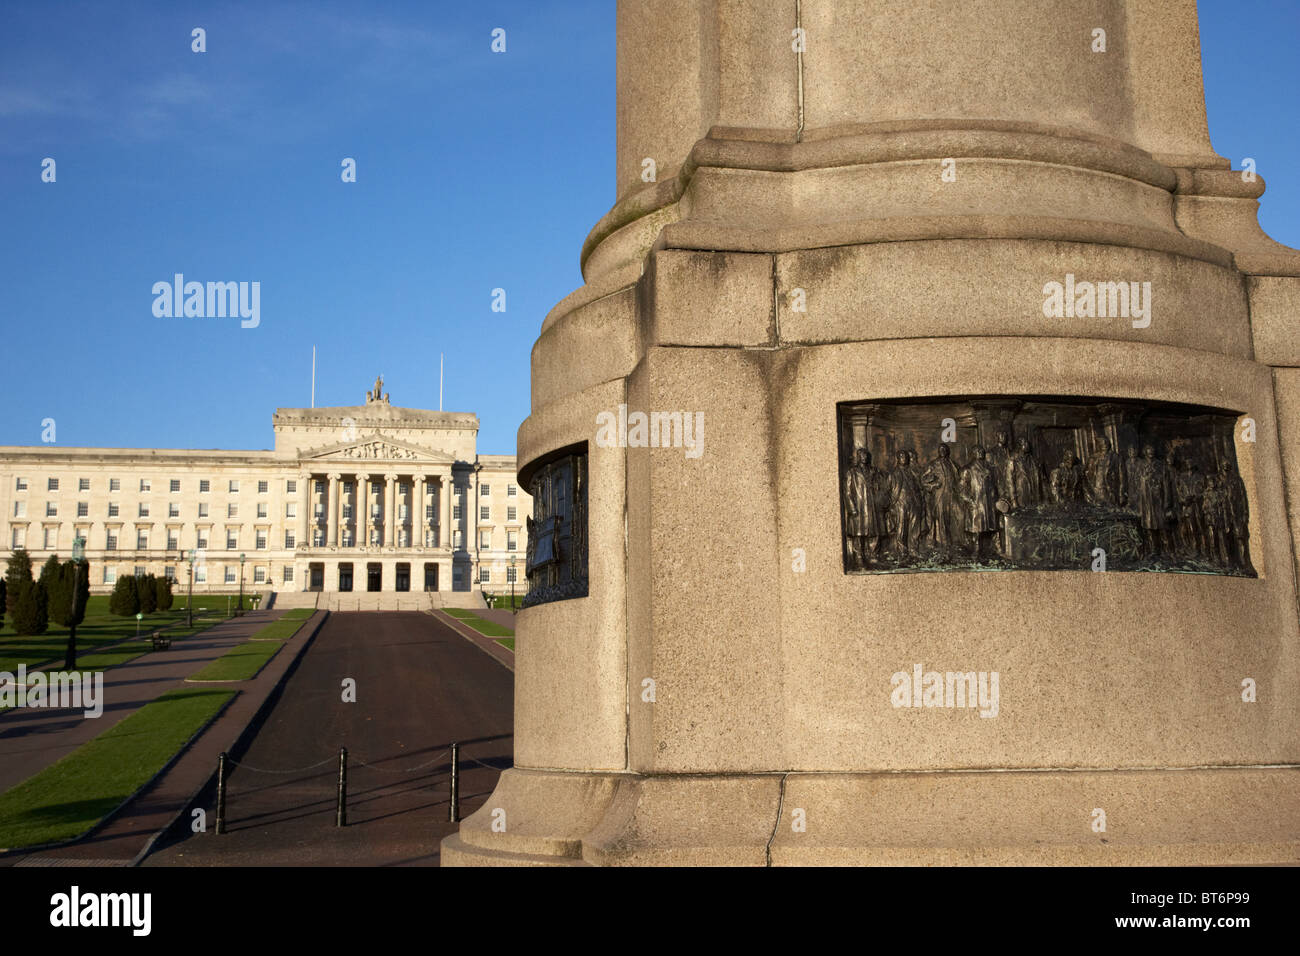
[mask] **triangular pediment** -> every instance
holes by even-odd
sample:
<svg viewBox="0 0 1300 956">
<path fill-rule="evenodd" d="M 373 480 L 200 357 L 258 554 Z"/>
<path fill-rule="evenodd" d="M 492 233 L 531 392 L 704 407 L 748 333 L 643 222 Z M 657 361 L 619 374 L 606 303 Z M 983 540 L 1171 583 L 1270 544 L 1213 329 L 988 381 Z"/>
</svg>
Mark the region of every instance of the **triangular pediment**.
<svg viewBox="0 0 1300 956">
<path fill-rule="evenodd" d="M 354 463 L 422 462 L 434 464 L 454 464 L 455 458 L 450 454 L 377 434 L 355 440 L 301 451 L 300 457 L 303 461 Z"/>
</svg>

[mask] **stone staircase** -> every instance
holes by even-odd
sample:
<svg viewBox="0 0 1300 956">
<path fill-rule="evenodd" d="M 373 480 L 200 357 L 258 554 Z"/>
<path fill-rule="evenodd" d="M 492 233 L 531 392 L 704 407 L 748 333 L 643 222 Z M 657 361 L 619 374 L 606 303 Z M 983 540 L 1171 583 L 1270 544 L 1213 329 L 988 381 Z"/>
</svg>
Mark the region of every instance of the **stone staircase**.
<svg viewBox="0 0 1300 956">
<path fill-rule="evenodd" d="M 326 609 L 335 612 L 358 611 L 422 611 L 445 607 L 484 609 L 486 603 L 480 590 L 455 592 L 275 592 L 273 602 L 269 606 L 275 609 L 308 608 Z"/>
</svg>

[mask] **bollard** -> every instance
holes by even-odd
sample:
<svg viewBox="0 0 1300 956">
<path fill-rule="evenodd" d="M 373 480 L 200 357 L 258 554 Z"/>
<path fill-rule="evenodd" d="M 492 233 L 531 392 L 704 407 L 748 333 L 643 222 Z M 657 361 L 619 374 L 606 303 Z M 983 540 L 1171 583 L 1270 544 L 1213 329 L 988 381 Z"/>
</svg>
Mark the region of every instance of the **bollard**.
<svg viewBox="0 0 1300 956">
<path fill-rule="evenodd" d="M 341 747 L 339 757 L 339 774 L 337 800 L 336 827 L 343 827 L 347 826 L 346 807 L 347 773 L 347 752 L 346 747 Z"/>
<path fill-rule="evenodd" d="M 226 782 L 226 761 L 227 755 L 224 751 L 219 754 L 217 780 L 217 799 L 215 833 L 220 834 L 225 833 Z"/>
<path fill-rule="evenodd" d="M 458 772 L 458 754 L 459 744 L 454 741 L 451 745 L 450 797 L 450 822 L 459 823 Z"/>
</svg>

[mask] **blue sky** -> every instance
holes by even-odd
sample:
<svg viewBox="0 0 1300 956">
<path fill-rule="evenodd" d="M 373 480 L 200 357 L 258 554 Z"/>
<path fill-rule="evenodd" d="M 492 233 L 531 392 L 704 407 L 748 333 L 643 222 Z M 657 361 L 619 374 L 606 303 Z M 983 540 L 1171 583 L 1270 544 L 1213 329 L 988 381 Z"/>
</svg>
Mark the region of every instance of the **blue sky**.
<svg viewBox="0 0 1300 956">
<path fill-rule="evenodd" d="M 59 445 L 221 448 L 269 448 L 273 408 L 309 404 L 312 343 L 317 344 L 317 405 L 357 404 L 380 372 L 396 405 L 437 408 L 439 352 L 446 354 L 445 408 L 479 414 L 481 453 L 512 453 L 518 425 L 529 412 L 529 352 L 546 311 L 582 283 L 577 261 L 582 240 L 614 200 L 614 0 L 383 4 L 371 8 L 334 2 L 219 4 L 5 3 L 0 5 L 0 276 L 5 398 L 0 415 L 0 444 L 39 444 L 42 418 L 55 418 Z M 1268 184 L 1260 219 L 1274 239 L 1300 247 L 1299 3 L 1213 1 L 1199 4 L 1212 143 L 1237 166 L 1249 155 Z M 261 325 L 247 330 L 231 319 L 155 319 L 150 288 L 178 271 L 197 281 L 261 281 Z M 57 159 L 57 184 L 40 183 L 40 160 Z M 357 183 L 340 182 L 341 158 L 356 158 Z M 189 49 L 193 26 L 207 29 L 207 53 Z M 488 49 L 495 26 L 507 30 L 504 55 Z M 506 289 L 506 312 L 491 311 L 493 288 Z"/>
</svg>

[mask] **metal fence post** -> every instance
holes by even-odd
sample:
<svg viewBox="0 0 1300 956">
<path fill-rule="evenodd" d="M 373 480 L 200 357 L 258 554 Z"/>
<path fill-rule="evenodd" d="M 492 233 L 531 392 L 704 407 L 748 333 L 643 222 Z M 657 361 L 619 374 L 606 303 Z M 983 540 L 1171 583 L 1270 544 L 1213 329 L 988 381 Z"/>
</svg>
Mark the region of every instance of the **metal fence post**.
<svg viewBox="0 0 1300 956">
<path fill-rule="evenodd" d="M 225 822 L 226 800 L 226 765 L 227 753 L 223 751 L 219 754 L 218 763 L 216 820 L 215 831 L 217 835 L 226 833 Z"/>
<path fill-rule="evenodd" d="M 450 822 L 459 823 L 458 766 L 458 758 L 459 746 L 458 742 L 452 742 L 451 747 L 450 796 Z"/>
<path fill-rule="evenodd" d="M 347 747 L 341 747 L 339 757 L 339 770 L 336 817 L 336 827 L 343 827 L 347 826 L 346 803 L 347 779 Z"/>
</svg>

